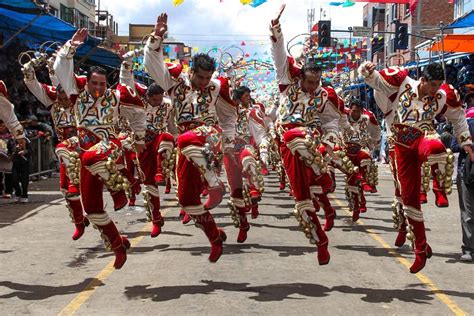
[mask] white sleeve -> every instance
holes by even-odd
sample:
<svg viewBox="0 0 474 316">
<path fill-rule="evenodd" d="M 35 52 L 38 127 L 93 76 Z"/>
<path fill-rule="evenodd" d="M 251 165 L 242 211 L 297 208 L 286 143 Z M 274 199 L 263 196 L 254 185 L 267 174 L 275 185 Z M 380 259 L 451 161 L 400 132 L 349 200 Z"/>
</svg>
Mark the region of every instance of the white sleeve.
<svg viewBox="0 0 474 316">
<path fill-rule="evenodd" d="M 150 75 L 155 82 L 159 85 L 167 92 L 174 84 L 165 62 L 164 61 L 162 43 L 162 38 L 151 35 L 148 39 L 144 49 L 144 65 L 146 70 Z"/>
<path fill-rule="evenodd" d="M 284 38 L 282 33 L 280 24 L 275 25 L 270 25 L 270 30 L 272 34 L 271 39 L 272 44 L 271 47 L 271 52 L 276 71 L 276 76 L 278 84 L 286 85 L 291 84 L 291 80 L 289 77 L 289 71 L 288 56 L 287 56 L 284 42 Z"/>
<path fill-rule="evenodd" d="M 263 126 L 258 122 L 251 118 L 249 120 L 249 127 L 251 134 L 255 140 L 256 143 L 259 148 L 259 150 L 262 160 L 266 163 L 268 163 L 268 152 L 269 142 L 266 131 L 264 126 Z"/>
<path fill-rule="evenodd" d="M 135 93 L 135 82 L 132 67 L 132 62 L 128 60 L 124 60 L 121 65 L 120 71 L 120 75 L 119 79 L 120 84 L 130 87 Z"/>
<path fill-rule="evenodd" d="M 219 98 L 216 103 L 216 114 L 218 119 L 218 123 L 223 132 L 223 149 L 231 147 L 233 148 L 235 141 L 236 128 L 237 118 L 237 112 L 235 107 L 227 102 L 221 98 Z"/>
<path fill-rule="evenodd" d="M 25 138 L 23 126 L 20 123 L 14 111 L 14 105 L 2 94 L 0 94 L 0 118 L 4 123 L 9 130 L 15 137 L 16 139 Z"/>
<path fill-rule="evenodd" d="M 75 95 L 79 94 L 80 92 L 77 86 L 74 73 L 74 63 L 73 58 L 77 49 L 71 45 L 69 40 L 66 44 L 61 47 L 57 55 L 54 65 L 54 71 L 60 84 L 61 84 L 62 88 L 68 96 Z"/>
<path fill-rule="evenodd" d="M 358 69 L 359 73 L 363 75 L 365 80 L 366 84 L 373 88 L 374 90 L 382 92 L 385 96 L 389 97 L 395 93 L 399 91 L 399 87 L 391 85 L 390 85 L 382 79 L 382 77 L 379 72 L 380 71 L 374 70 L 372 74 L 370 75 L 364 70 L 367 62 L 364 62 Z"/>
<path fill-rule="evenodd" d="M 47 94 L 44 87 L 37 79 L 35 75 L 35 71 L 31 64 L 28 63 L 24 65 L 23 71 L 24 75 L 24 80 L 25 84 L 29 90 L 41 103 L 47 107 L 51 106 L 55 100 L 51 100 Z"/>
<path fill-rule="evenodd" d="M 127 119 L 129 123 L 129 125 L 132 130 L 134 134 L 134 141 L 138 144 L 144 144 L 145 135 L 147 118 L 145 109 L 141 107 L 135 106 L 126 106 L 120 104 L 120 115 Z M 120 101 L 120 95 L 119 91 L 115 91 L 117 97 Z"/>
<path fill-rule="evenodd" d="M 462 107 L 453 107 L 448 105 L 448 108 L 444 115 L 445 115 L 446 119 L 452 123 L 453 127 L 453 133 L 457 138 L 457 140 L 460 146 L 471 145 L 472 141 L 470 134 L 469 128 L 466 120 L 465 113 Z"/>
<path fill-rule="evenodd" d="M 370 141 L 374 148 L 378 147 L 380 145 L 381 135 L 381 129 L 380 125 L 373 124 L 369 119 L 368 127 L 367 127 L 369 135 L 370 135 Z"/>
</svg>

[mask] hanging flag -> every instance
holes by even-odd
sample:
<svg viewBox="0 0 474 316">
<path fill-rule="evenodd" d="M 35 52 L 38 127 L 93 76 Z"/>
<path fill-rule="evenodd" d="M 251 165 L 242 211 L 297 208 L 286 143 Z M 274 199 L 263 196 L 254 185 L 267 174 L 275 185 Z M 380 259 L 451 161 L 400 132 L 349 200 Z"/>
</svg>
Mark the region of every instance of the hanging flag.
<svg viewBox="0 0 474 316">
<path fill-rule="evenodd" d="M 267 1 L 268 0 L 253 0 L 250 4 L 250 6 L 254 7 L 254 8 L 259 6 Z"/>
<path fill-rule="evenodd" d="M 176 7 L 180 5 L 185 1 L 183 0 L 173 0 L 173 5 Z"/>
<path fill-rule="evenodd" d="M 350 7 L 355 5 L 355 2 L 351 0 L 346 0 L 342 5 L 342 7 Z"/>
<path fill-rule="evenodd" d="M 245 41 L 242 41 L 240 45 L 242 46 L 246 46 L 246 45 Z"/>
<path fill-rule="evenodd" d="M 353 1 L 358 2 L 362 2 L 379 3 L 392 3 L 405 4 L 409 4 L 409 3 L 414 0 L 353 0 Z"/>
<path fill-rule="evenodd" d="M 253 0 L 240 0 L 240 1 L 243 5 L 247 5 L 251 3 L 252 3 Z"/>
</svg>

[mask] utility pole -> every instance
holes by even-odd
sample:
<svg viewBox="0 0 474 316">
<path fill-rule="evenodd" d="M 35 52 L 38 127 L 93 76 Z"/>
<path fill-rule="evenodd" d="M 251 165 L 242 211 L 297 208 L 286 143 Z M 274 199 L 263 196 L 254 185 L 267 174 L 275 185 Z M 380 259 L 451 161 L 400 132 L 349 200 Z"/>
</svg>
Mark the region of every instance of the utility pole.
<svg viewBox="0 0 474 316">
<path fill-rule="evenodd" d="M 313 8 L 307 10 L 307 15 L 308 29 L 308 33 L 311 33 L 312 26 L 314 25 L 315 11 L 315 9 Z"/>
</svg>

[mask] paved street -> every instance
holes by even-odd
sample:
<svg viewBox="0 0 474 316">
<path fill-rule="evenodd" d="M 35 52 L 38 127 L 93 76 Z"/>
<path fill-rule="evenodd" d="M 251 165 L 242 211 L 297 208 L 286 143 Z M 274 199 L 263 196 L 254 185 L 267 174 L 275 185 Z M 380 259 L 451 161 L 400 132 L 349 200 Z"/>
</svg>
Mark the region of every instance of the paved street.
<svg viewBox="0 0 474 316">
<path fill-rule="evenodd" d="M 225 203 L 213 211 L 219 226 L 224 228 L 228 237 L 222 258 L 215 264 L 208 263 L 209 244 L 202 231 L 191 224 L 183 225 L 177 218 L 179 211 L 173 194 L 163 195 L 166 222 L 163 233 L 156 239 L 149 238 L 150 224 L 146 223 L 143 207 L 113 213 L 110 198 L 107 194 L 107 210 L 122 231 L 133 242 L 127 262 L 121 270 L 113 270 L 113 254 L 105 251 L 97 231 L 89 227 L 79 242 L 70 239 L 73 230 L 64 202 L 56 188 L 57 178 L 34 183 L 31 194 L 32 203 L 25 205 L 0 202 L 0 310 L 3 315 L 31 314 L 35 315 L 76 314 L 80 315 L 169 314 L 219 314 L 223 315 L 248 314 L 377 315 L 424 315 L 474 314 L 474 264 L 459 263 L 461 233 L 456 190 L 450 197 L 450 208 L 434 208 L 434 195 L 429 193 L 429 204 L 424 205 L 428 240 L 434 252 L 425 269 L 417 275 L 410 274 L 408 270 L 414 255 L 407 245 L 398 250 L 392 247 L 396 234 L 392 226 L 391 209 L 393 186 L 387 165 L 380 167 L 379 193 L 367 195 L 368 209 L 358 224 L 352 225 L 344 197 L 342 178 L 338 176 L 338 188 L 331 198 L 338 212 L 335 228 L 329 233 L 331 260 L 328 266 L 318 266 L 314 246 L 310 245 L 291 214 L 294 204 L 287 192 L 279 192 L 275 173 L 267 178 L 267 190 L 260 205 L 260 217 L 251 221 L 252 225 L 246 244 L 236 244 L 237 230 L 233 226 Z M 144 205 L 140 196 L 139 204 Z"/>
</svg>

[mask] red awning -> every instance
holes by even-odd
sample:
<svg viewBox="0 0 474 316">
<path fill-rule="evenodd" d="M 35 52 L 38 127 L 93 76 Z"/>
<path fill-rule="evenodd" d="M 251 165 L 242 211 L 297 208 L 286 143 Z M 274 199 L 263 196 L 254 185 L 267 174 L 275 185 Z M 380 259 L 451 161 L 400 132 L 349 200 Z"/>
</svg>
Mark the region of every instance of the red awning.
<svg viewBox="0 0 474 316">
<path fill-rule="evenodd" d="M 468 53 L 474 53 L 474 35 L 469 34 L 465 35 L 446 35 L 444 38 L 444 48 L 441 41 L 436 42 L 431 46 L 430 51 L 443 51 L 443 47 L 445 53 L 461 52 Z"/>
</svg>

